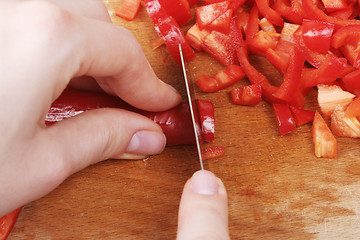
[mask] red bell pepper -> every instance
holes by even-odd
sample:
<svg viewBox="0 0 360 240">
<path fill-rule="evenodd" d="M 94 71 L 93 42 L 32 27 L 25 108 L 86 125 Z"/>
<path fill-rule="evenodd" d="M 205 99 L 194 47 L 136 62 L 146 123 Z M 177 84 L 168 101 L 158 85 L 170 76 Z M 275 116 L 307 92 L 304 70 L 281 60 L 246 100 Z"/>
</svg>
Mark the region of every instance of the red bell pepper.
<svg viewBox="0 0 360 240">
<path fill-rule="evenodd" d="M 196 13 L 196 21 L 200 29 L 204 29 L 205 27 L 209 25 L 228 10 L 230 6 L 230 2 L 228 1 L 222 1 L 220 2 L 219 2 L 207 5 L 204 5 L 195 9 Z"/>
<path fill-rule="evenodd" d="M 21 207 L 17 209 L 0 218 L 0 240 L 6 240 L 14 226 L 21 211 L 22 207 Z"/>
<path fill-rule="evenodd" d="M 333 135 L 331 131 L 322 117 L 318 111 L 316 111 L 313 122 L 312 130 L 312 134 L 315 151 L 315 155 L 318 157 L 332 158 L 336 158 L 337 156 L 337 141 L 335 137 Z"/>
<path fill-rule="evenodd" d="M 201 127 L 204 142 L 210 142 L 214 140 L 215 132 L 214 106 L 210 101 L 200 100 L 196 100 L 197 109 L 198 109 Z"/>
<path fill-rule="evenodd" d="M 124 0 L 116 11 L 116 15 L 130 21 L 134 19 L 137 15 L 139 11 L 141 4 L 141 0 Z"/>
<path fill-rule="evenodd" d="M 213 77 L 207 76 L 209 75 L 204 74 L 200 76 L 196 83 L 200 89 L 204 92 L 215 92 L 230 86 L 232 85 L 241 79 L 245 77 L 245 75 L 242 69 L 239 65 L 229 65 L 226 69 L 218 71 Z"/>
<path fill-rule="evenodd" d="M 189 22 L 192 17 L 189 4 L 187 0 L 158 0 L 161 6 L 166 12 L 169 16 L 173 17 L 179 26 L 183 26 L 188 22 Z"/>
<path fill-rule="evenodd" d="M 286 0 L 276 0 L 272 6 L 273 9 L 284 18 L 295 24 L 302 24 L 303 19 L 305 14 L 304 13 L 302 5 L 300 0 L 293 0 L 290 2 Z"/>
<path fill-rule="evenodd" d="M 360 97 L 356 97 L 347 107 L 345 111 L 345 116 L 348 117 L 359 117 L 360 115 Z"/>
<path fill-rule="evenodd" d="M 204 51 L 205 51 L 221 63 L 225 65 L 238 64 L 236 53 L 236 50 L 241 46 L 245 46 L 244 40 L 243 40 L 241 31 L 236 24 L 234 17 L 230 23 L 230 29 L 228 34 L 220 33 L 222 32 L 213 31 L 205 37 L 203 47 Z"/>
<path fill-rule="evenodd" d="M 306 45 L 310 50 L 326 54 L 330 49 L 331 38 L 334 30 L 334 24 L 313 20 L 304 19 L 302 26 L 302 30 L 303 38 L 304 42 Z"/>
<path fill-rule="evenodd" d="M 226 11 L 207 26 L 206 28 L 210 30 L 214 30 L 219 32 L 228 33 L 230 29 L 230 24 L 232 17 L 233 13 L 233 9 L 229 9 Z"/>
<path fill-rule="evenodd" d="M 241 47 L 237 50 L 237 54 L 240 65 L 251 83 L 253 84 L 257 84 L 261 86 L 262 93 L 263 99 L 270 103 L 276 103 L 281 102 L 281 101 L 272 95 L 277 91 L 277 87 L 271 85 L 266 77 L 255 69 L 251 64 L 249 61 L 247 51 L 245 47 Z"/>
<path fill-rule="evenodd" d="M 283 81 L 281 85 L 273 95 L 277 98 L 282 100 L 286 102 L 290 102 L 294 97 L 296 92 L 299 90 L 299 86 L 301 85 L 301 77 L 302 69 L 304 65 L 305 59 L 303 54 L 298 47 L 295 46 L 291 49 L 289 49 L 290 55 L 289 64 L 286 71 Z"/>
<path fill-rule="evenodd" d="M 285 104 L 273 104 L 273 109 L 276 116 L 277 121 L 278 125 L 279 132 L 281 136 L 282 136 L 291 132 L 295 130 L 296 128 L 296 124 L 291 112 L 289 105 Z"/>
<path fill-rule="evenodd" d="M 186 36 L 186 39 L 193 48 L 198 51 L 202 51 L 205 38 L 210 34 L 210 33 L 211 32 L 206 29 L 200 30 L 197 24 L 194 24 L 187 32 L 185 38 Z"/>
<path fill-rule="evenodd" d="M 187 103 L 183 103 L 172 109 L 161 112 L 149 112 L 137 109 L 131 106 L 120 99 L 103 93 L 82 91 L 73 89 L 66 89 L 57 100 L 54 101 L 45 119 L 46 126 L 49 126 L 55 123 L 93 109 L 108 107 L 113 108 L 119 108 L 139 113 L 151 119 L 156 123 L 159 124 L 167 138 L 167 146 L 182 144 L 194 144 L 195 140 L 190 113 L 189 105 Z M 197 101 L 202 105 L 198 107 L 199 111 L 199 119 L 207 119 L 202 121 L 202 129 L 206 136 L 206 140 L 213 139 L 214 127 L 210 118 L 214 118 L 213 111 L 209 106 L 209 102 L 202 103 L 202 100 Z"/>
<path fill-rule="evenodd" d="M 346 9 L 346 8 L 348 5 L 346 1 L 347 0 L 322 0 L 322 2 L 327 11 L 330 12 Z"/>
<path fill-rule="evenodd" d="M 331 116 L 331 130 L 334 135 L 344 137 L 356 138 L 360 138 L 360 123 L 358 118 L 356 117 L 350 117 L 346 115 L 346 113 L 342 107 L 337 107 L 334 111 Z"/>
<path fill-rule="evenodd" d="M 221 156 L 225 153 L 225 148 L 222 146 L 216 146 L 212 147 L 209 147 L 205 148 L 203 152 L 203 156 L 204 160 L 206 160 L 220 157 Z"/>
<path fill-rule="evenodd" d="M 360 69 L 353 71 L 349 73 L 342 77 L 342 81 L 343 81 L 346 87 L 347 88 L 351 91 L 355 90 L 360 89 Z"/>
<path fill-rule="evenodd" d="M 349 25 L 359 25 L 360 21 L 352 19 L 342 19 L 333 17 L 328 15 L 323 11 L 317 7 L 313 0 L 302 0 L 303 7 L 306 14 L 307 18 L 317 20 L 334 24 L 335 28 L 335 30 L 341 27 Z"/>
<path fill-rule="evenodd" d="M 296 125 L 298 127 L 308 123 L 312 122 L 314 118 L 315 112 L 310 110 L 307 110 L 290 105 L 290 109 L 295 121 Z"/>
<path fill-rule="evenodd" d="M 252 84 L 244 87 L 236 88 L 230 91 L 230 96 L 232 100 L 233 103 L 236 104 L 247 106 L 256 106 L 261 100 L 261 86 L 257 84 Z"/>
<path fill-rule="evenodd" d="M 195 54 L 193 50 L 185 39 L 185 38 L 180 28 L 174 19 L 168 15 L 164 8 L 161 5 L 158 0 L 146 0 L 145 4 L 148 13 L 154 25 L 156 30 L 160 36 L 164 38 L 165 43 L 170 53 L 174 59 L 178 64 L 181 64 L 179 49 L 179 44 L 181 44 L 185 62 L 186 61 L 190 61 L 195 58 Z"/>
<path fill-rule="evenodd" d="M 269 0 L 255 0 L 256 3 L 260 13 L 273 24 L 279 26 L 283 26 L 284 22 L 282 18 L 279 13 L 278 13 L 273 9 L 270 6 Z"/>
<path fill-rule="evenodd" d="M 201 1 L 199 0 L 188 0 L 189 6 L 192 7 L 199 3 Z"/>
</svg>

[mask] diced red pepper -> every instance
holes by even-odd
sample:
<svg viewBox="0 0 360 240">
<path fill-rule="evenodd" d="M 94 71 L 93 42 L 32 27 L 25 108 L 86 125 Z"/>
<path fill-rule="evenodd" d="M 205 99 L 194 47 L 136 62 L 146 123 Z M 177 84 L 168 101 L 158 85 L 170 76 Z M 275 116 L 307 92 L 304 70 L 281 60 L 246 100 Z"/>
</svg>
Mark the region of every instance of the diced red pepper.
<svg viewBox="0 0 360 240">
<path fill-rule="evenodd" d="M 259 21 L 259 25 L 262 30 L 266 32 L 277 33 L 275 26 L 268 20 L 265 17 L 263 18 Z"/>
<path fill-rule="evenodd" d="M 181 62 L 179 50 L 179 44 L 181 44 L 185 62 L 186 61 L 190 61 L 195 58 L 195 54 L 193 50 L 187 42 L 180 28 L 174 19 L 168 15 L 164 9 L 160 4 L 158 0 L 146 0 L 145 4 L 148 13 L 153 23 L 158 34 L 163 37 L 166 45 L 170 53 L 176 62 L 181 65 Z"/>
<path fill-rule="evenodd" d="M 360 116 L 360 97 L 356 97 L 347 107 L 345 111 L 345 113 L 346 117 L 356 117 Z"/>
<path fill-rule="evenodd" d="M 203 154 L 203 159 L 206 160 L 220 157 L 221 156 L 225 153 L 225 148 L 222 146 L 215 146 L 213 147 L 209 147 L 205 148 Z"/>
<path fill-rule="evenodd" d="M 324 5 L 324 6 L 328 12 L 334 12 L 332 11 L 342 10 L 346 8 L 347 6 L 347 2 L 344 0 L 322 0 L 322 2 Z"/>
<path fill-rule="evenodd" d="M 279 34 L 277 34 L 266 32 L 262 30 L 260 30 L 254 37 L 247 41 L 247 46 L 248 50 L 250 53 L 265 57 L 268 50 L 269 49 L 274 49 L 277 45 L 279 37 Z"/>
<path fill-rule="evenodd" d="M 236 50 L 241 46 L 245 46 L 244 40 L 243 40 L 241 31 L 236 24 L 235 20 L 233 18 L 230 24 L 230 30 L 228 34 L 221 33 L 216 31 L 212 31 L 211 34 L 207 35 L 204 40 L 204 44 L 203 49 L 213 57 L 221 63 L 225 65 L 237 64 L 238 63 L 236 54 Z"/>
<path fill-rule="evenodd" d="M 326 54 L 329 51 L 330 47 L 331 39 L 333 32 L 334 28 L 334 24 L 313 20 L 304 19 L 302 26 L 302 30 L 303 38 L 304 42 L 306 45 L 310 50 Z"/>
<path fill-rule="evenodd" d="M 200 100 L 196 100 L 196 104 L 198 109 L 201 127 L 202 131 L 203 139 L 206 142 L 210 142 L 214 140 L 215 136 L 215 123 L 214 114 L 215 116 L 214 110 L 214 106 L 211 101 Z"/>
<path fill-rule="evenodd" d="M 301 76 L 302 70 L 305 60 L 303 53 L 295 46 L 294 48 L 290 49 L 289 48 L 290 55 L 289 64 L 286 71 L 283 82 L 276 92 L 273 94 L 276 98 L 286 101 L 284 102 L 289 102 L 293 99 L 301 84 Z"/>
<path fill-rule="evenodd" d="M 192 7 L 199 3 L 201 1 L 199 0 L 188 0 L 189 6 Z"/>
<path fill-rule="evenodd" d="M 337 107 L 334 111 L 331 116 L 331 129 L 334 135 L 343 137 L 360 138 L 360 123 L 358 118 L 353 116 L 351 117 L 346 115 L 346 113 L 343 108 L 344 107 Z"/>
<path fill-rule="evenodd" d="M 281 16 L 273 9 L 270 6 L 269 0 L 255 0 L 260 13 L 273 24 L 279 26 L 283 26 L 284 22 Z"/>
<path fill-rule="evenodd" d="M 259 13 L 256 3 L 251 9 L 250 14 L 249 12 L 248 20 L 245 31 L 245 35 L 247 43 L 251 42 L 251 41 L 259 31 Z"/>
<path fill-rule="evenodd" d="M 278 125 L 279 132 L 281 136 L 282 136 L 291 132 L 295 130 L 296 128 L 296 124 L 291 112 L 289 105 L 285 104 L 273 104 L 273 109 L 276 116 L 277 121 Z"/>
<path fill-rule="evenodd" d="M 260 85 L 256 84 L 252 84 L 244 87 L 236 88 L 230 91 L 230 96 L 231 98 L 233 103 L 236 104 L 247 106 L 254 106 L 261 102 L 261 89 Z"/>
<path fill-rule="evenodd" d="M 207 5 L 204 5 L 195 9 L 196 13 L 196 21 L 200 29 L 203 29 L 214 21 L 228 10 L 230 6 L 230 2 L 228 1 L 223 1 L 219 2 Z"/>
<path fill-rule="evenodd" d="M 21 211 L 22 207 L 21 207 L 17 209 L 0 218 L 0 239 L 2 240 L 6 240 L 7 238 L 14 226 Z"/>
<path fill-rule="evenodd" d="M 221 15 L 208 25 L 207 26 L 206 28 L 210 30 L 214 30 L 219 32 L 228 33 L 230 29 L 230 24 L 232 17 L 233 11 L 232 9 L 228 9 L 226 12 Z"/>
<path fill-rule="evenodd" d="M 301 24 L 305 15 L 302 6 L 301 1 L 297 0 L 293 0 L 290 2 L 286 0 L 276 0 L 272 6 L 273 9 L 284 18 L 295 24 Z"/>
<path fill-rule="evenodd" d="M 312 130 L 312 134 L 316 157 L 335 158 L 337 157 L 337 141 L 336 139 L 327 125 L 325 121 L 322 117 L 318 111 L 316 111 L 313 122 Z"/>
<path fill-rule="evenodd" d="M 194 24 L 187 32 L 185 38 L 186 36 L 186 39 L 193 48 L 198 51 L 202 51 L 205 38 L 211 33 L 206 29 L 200 30 L 197 24 Z"/>
<path fill-rule="evenodd" d="M 226 69 L 218 71 L 213 77 L 207 76 L 209 75 L 204 74 L 200 76 L 196 83 L 200 89 L 204 92 L 215 92 L 230 86 L 232 85 L 241 79 L 245 77 L 245 75 L 242 69 L 239 65 L 229 65 Z"/>
<path fill-rule="evenodd" d="M 184 26 L 192 17 L 189 4 L 187 0 L 158 0 L 161 6 L 166 12 L 169 16 L 173 17 L 179 26 Z"/>
<path fill-rule="evenodd" d="M 353 71 L 349 73 L 342 77 L 342 81 L 344 82 L 345 86 L 351 90 L 360 89 L 360 69 Z"/>
<path fill-rule="evenodd" d="M 134 19 L 137 15 L 139 11 L 141 4 L 141 0 L 124 0 L 116 11 L 116 15 L 130 21 Z"/>
<path fill-rule="evenodd" d="M 290 105 L 290 109 L 295 120 L 296 126 L 298 126 L 298 127 L 308 123 L 312 122 L 314 118 L 315 112 L 310 110 L 307 110 Z"/>
<path fill-rule="evenodd" d="M 261 86 L 262 94 L 263 98 L 270 103 L 276 103 L 280 101 L 280 100 L 273 96 L 273 93 L 277 91 L 278 88 L 270 84 L 267 78 L 253 67 L 249 61 L 247 51 L 245 47 L 241 47 L 237 50 L 237 54 L 240 65 L 251 83 L 253 84 L 257 84 Z"/>
</svg>

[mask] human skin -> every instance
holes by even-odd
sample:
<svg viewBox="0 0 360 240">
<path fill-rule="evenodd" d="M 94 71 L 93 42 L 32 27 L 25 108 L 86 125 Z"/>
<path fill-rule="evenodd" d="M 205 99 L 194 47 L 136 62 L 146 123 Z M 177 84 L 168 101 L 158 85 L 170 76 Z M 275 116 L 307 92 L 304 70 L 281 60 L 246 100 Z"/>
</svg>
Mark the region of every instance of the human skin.
<svg viewBox="0 0 360 240">
<path fill-rule="evenodd" d="M 137 159 L 162 152 L 166 143 L 166 139 L 160 127 L 147 118 L 135 113 L 119 109 L 96 109 L 47 127 L 44 123 L 44 118 L 52 103 L 68 85 L 89 89 L 101 89 L 124 100 L 135 107 L 149 111 L 162 111 L 176 106 L 182 99 L 175 89 L 162 81 L 156 76 L 145 57 L 139 44 L 128 30 L 112 24 L 105 6 L 99 0 L 83 0 L 79 1 L 67 0 L 2 0 L 0 4 L 0 91 L 0 131 L 2 135 L 0 139 L 0 216 L 41 197 L 53 190 L 70 175 L 88 166 L 109 158 L 118 159 Z M 219 190 L 220 198 L 213 198 L 213 204 L 221 207 L 223 214 L 227 214 L 224 207 L 224 191 Z M 221 183 L 218 189 L 224 189 Z"/>
</svg>

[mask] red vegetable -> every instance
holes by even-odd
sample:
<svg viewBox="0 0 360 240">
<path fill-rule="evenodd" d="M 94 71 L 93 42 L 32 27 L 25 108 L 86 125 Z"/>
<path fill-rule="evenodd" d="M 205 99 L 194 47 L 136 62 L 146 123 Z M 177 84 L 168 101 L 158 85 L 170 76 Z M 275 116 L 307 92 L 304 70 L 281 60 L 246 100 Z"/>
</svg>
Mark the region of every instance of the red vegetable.
<svg viewBox="0 0 360 240">
<path fill-rule="evenodd" d="M 312 130 L 312 134 L 315 151 L 315 155 L 318 157 L 335 158 L 337 157 L 337 142 L 331 131 L 322 117 L 318 111 L 316 111 L 313 122 Z"/>
<path fill-rule="evenodd" d="M 192 17 L 189 4 L 187 0 L 158 0 L 161 6 L 166 12 L 169 16 L 173 17 L 179 26 L 184 26 Z"/>
<path fill-rule="evenodd" d="M 215 158 L 222 156 L 225 152 L 225 148 L 222 146 L 214 146 L 216 147 L 211 147 L 205 148 L 205 149 L 202 154 L 203 154 L 204 161 L 205 160 Z"/>
<path fill-rule="evenodd" d="M 279 26 L 283 26 L 284 22 L 282 18 L 279 13 L 278 13 L 270 7 L 269 2 L 269 0 L 255 0 L 260 13 L 273 24 Z"/>
<path fill-rule="evenodd" d="M 228 1 L 222 1 L 220 2 L 202 6 L 195 9 L 196 11 L 196 21 L 200 29 L 202 29 L 206 27 L 216 20 L 218 18 L 224 14 L 229 8 L 230 6 L 230 2 Z"/>
<path fill-rule="evenodd" d="M 200 100 L 196 100 L 196 103 L 199 113 L 200 122 L 202 131 L 203 139 L 206 142 L 210 142 L 214 140 L 215 128 L 214 130 L 215 125 L 214 112 L 214 105 L 209 101 Z"/>
<path fill-rule="evenodd" d="M 239 65 L 229 65 L 226 69 L 218 71 L 213 77 L 207 76 L 209 75 L 204 74 L 200 76 L 196 83 L 201 90 L 205 92 L 215 92 L 230 86 L 233 85 L 233 84 L 246 76 Z"/>
<path fill-rule="evenodd" d="M 141 0 L 124 0 L 121 4 L 116 12 L 116 15 L 130 21 L 134 19 L 137 15 L 139 11 L 141 4 Z"/>
<path fill-rule="evenodd" d="M 90 92 L 72 89 L 66 89 L 62 94 L 52 105 L 45 119 L 45 121 L 48 126 L 60 121 L 77 115 L 89 110 L 106 107 L 115 108 L 120 108 L 139 113 L 151 119 L 158 124 L 159 124 L 167 138 L 167 145 L 190 144 L 194 144 L 195 141 L 189 107 L 188 103 L 183 103 L 172 109 L 161 112 L 149 112 L 137 109 L 131 106 L 120 99 L 103 93 Z M 214 118 L 214 111 L 209 106 L 211 102 L 202 103 L 202 101 L 198 99 L 198 103 L 203 104 L 198 107 L 201 121 L 202 121 L 202 129 L 206 139 L 209 141 L 214 138 L 214 121 L 210 121 Z M 205 104 L 208 107 L 204 107 Z"/>
<path fill-rule="evenodd" d="M 304 19 L 302 26 L 303 26 L 302 30 L 303 38 L 304 42 L 306 45 L 310 50 L 326 54 L 330 49 L 331 38 L 334 30 L 334 24 L 313 20 Z"/>
<path fill-rule="evenodd" d="M 4 240 L 7 239 L 7 238 L 14 226 L 16 222 L 22 208 L 22 207 L 15 210 L 0 218 L 0 240 Z"/>
<path fill-rule="evenodd" d="M 146 3 L 145 3 L 147 11 L 153 23 L 158 34 L 163 37 L 166 45 L 170 53 L 174 59 L 178 64 L 181 64 L 179 49 L 179 44 L 181 43 L 185 62 L 186 61 L 190 61 L 195 58 L 195 54 L 193 50 L 185 39 L 185 38 L 179 26 L 173 18 L 169 16 L 165 10 L 161 5 L 158 0 L 146 0 Z"/>
<path fill-rule="evenodd" d="M 296 129 L 296 126 L 295 121 L 290 110 L 289 105 L 285 104 L 273 104 L 273 109 L 276 116 L 277 121 L 278 125 L 279 132 L 282 136 L 291 132 Z"/>
<path fill-rule="evenodd" d="M 248 106 L 254 106 L 258 104 L 261 100 L 261 86 L 257 84 L 253 84 L 241 88 L 237 88 L 230 91 L 230 95 L 233 103 L 236 104 Z"/>
<path fill-rule="evenodd" d="M 307 110 L 290 105 L 290 109 L 295 121 L 296 125 L 297 126 L 301 126 L 305 124 L 309 123 L 313 121 L 315 112 L 310 110 Z"/>
</svg>

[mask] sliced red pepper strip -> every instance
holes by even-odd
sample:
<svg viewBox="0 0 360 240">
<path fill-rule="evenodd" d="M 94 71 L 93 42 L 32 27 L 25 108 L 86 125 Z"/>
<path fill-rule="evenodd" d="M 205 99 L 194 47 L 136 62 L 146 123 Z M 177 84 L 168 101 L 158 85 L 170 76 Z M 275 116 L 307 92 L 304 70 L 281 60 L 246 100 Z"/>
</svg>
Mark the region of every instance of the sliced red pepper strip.
<svg viewBox="0 0 360 240">
<path fill-rule="evenodd" d="M 236 104 L 247 106 L 256 106 L 261 100 L 261 86 L 257 84 L 252 84 L 244 87 L 236 88 L 230 91 L 230 96 L 232 100 L 233 103 Z"/>
<path fill-rule="evenodd" d="M 139 113 L 149 118 L 159 125 L 162 128 L 167 139 L 167 146 L 183 144 L 195 144 L 195 139 L 192 124 L 189 106 L 188 103 L 183 103 L 172 109 L 161 112 L 149 112 L 137 109 L 131 106 L 120 99 L 103 93 L 86 91 L 71 89 L 66 89 L 57 100 L 54 101 L 45 119 L 46 126 L 49 126 L 55 123 L 82 113 L 89 110 L 107 107 L 114 108 L 119 108 Z M 202 127 L 207 136 L 207 140 L 211 139 L 211 134 L 214 130 L 214 126 L 211 125 L 211 121 L 207 121 Z M 199 107 L 199 116 L 207 116 L 206 119 L 214 118 L 213 113 L 210 108 Z"/>
<path fill-rule="evenodd" d="M 270 103 L 277 103 L 281 101 L 272 95 L 277 91 L 277 87 L 271 85 L 266 77 L 255 69 L 251 64 L 249 61 L 247 51 L 245 47 L 241 47 L 237 50 L 237 54 L 240 65 L 251 83 L 260 85 L 262 90 L 262 95 L 264 99 L 265 100 Z"/>
<path fill-rule="evenodd" d="M 228 10 L 230 6 L 230 2 L 228 1 L 223 1 L 219 2 L 207 5 L 204 5 L 195 9 L 196 13 L 196 21 L 200 29 L 202 29 L 213 22 L 216 19 L 222 15 Z"/>
<path fill-rule="evenodd" d="M 360 21 L 351 19 L 341 19 L 333 17 L 332 17 L 328 15 L 316 6 L 313 0 L 302 0 L 304 10 L 306 14 L 307 18 L 321 21 L 330 23 L 335 25 L 335 29 L 337 29 L 344 26 L 351 25 L 359 25 Z"/>
<path fill-rule="evenodd" d="M 332 12 L 334 11 L 346 9 L 347 5 L 348 5 L 346 1 L 344 0 L 322 0 L 322 2 L 324 5 L 324 6 L 328 12 Z"/>
<path fill-rule="evenodd" d="M 225 153 L 225 148 L 222 146 L 215 146 L 213 147 L 208 147 L 204 149 L 203 156 L 204 160 L 206 160 L 220 157 L 221 156 Z"/>
<path fill-rule="evenodd" d="M 283 26 L 284 22 L 281 16 L 275 10 L 271 8 L 269 4 L 269 0 L 255 0 L 255 1 L 260 13 L 273 24 L 279 26 Z"/>
<path fill-rule="evenodd" d="M 210 142 L 214 140 L 215 136 L 215 123 L 214 114 L 215 116 L 214 110 L 214 106 L 211 101 L 200 100 L 196 100 L 196 104 L 199 112 L 199 116 L 202 130 L 203 138 L 204 142 Z"/>
<path fill-rule="evenodd" d="M 245 77 L 245 75 L 242 69 L 239 65 L 229 65 L 226 69 L 218 71 L 213 77 L 211 77 L 205 74 L 201 75 L 196 82 L 201 91 L 206 92 L 215 92 L 230 86 L 232 85 L 241 79 Z"/>
<path fill-rule="evenodd" d="M 346 88 L 352 90 L 352 91 L 356 89 L 360 89 L 360 70 L 356 70 L 349 73 L 342 77 L 342 80 L 346 86 Z"/>
<path fill-rule="evenodd" d="M 293 0 L 290 4 L 287 0 L 276 0 L 272 6 L 273 9 L 283 17 L 293 23 L 299 24 L 303 24 L 302 23 L 304 17 L 304 14 L 301 2 Z"/>
<path fill-rule="evenodd" d="M 181 44 L 185 62 L 186 61 L 190 61 L 195 58 L 195 53 L 194 51 L 187 42 L 180 28 L 174 19 L 168 15 L 164 9 L 160 4 L 158 0 L 146 0 L 145 4 L 148 13 L 154 25 L 156 30 L 160 36 L 164 38 L 165 43 L 170 53 L 174 59 L 178 64 L 181 64 L 179 49 L 179 44 Z"/>
<path fill-rule="evenodd" d="M 273 94 L 276 98 L 289 102 L 294 98 L 296 91 L 298 91 L 299 87 L 301 83 L 301 77 L 302 69 L 304 65 L 305 59 L 303 54 L 297 46 L 295 46 L 291 49 L 289 49 L 290 55 L 289 64 L 286 71 L 283 82 L 276 92 Z"/>
<path fill-rule="evenodd" d="M 278 125 L 279 132 L 281 136 L 282 136 L 291 132 L 296 129 L 296 125 L 290 109 L 288 104 L 273 104 L 273 109 L 276 116 L 277 121 Z"/>
<path fill-rule="evenodd" d="M 316 111 L 313 122 L 312 130 L 312 134 L 316 157 L 335 158 L 337 157 L 337 141 L 336 139 L 327 125 L 325 121 L 318 111 Z"/>
<path fill-rule="evenodd" d="M 255 36 L 259 31 L 259 12 L 256 4 L 254 4 L 252 8 L 248 17 L 248 20 L 247 25 L 245 31 L 245 35 L 247 43 L 249 43 Z"/>
<path fill-rule="evenodd" d="M 3 240 L 7 239 L 7 238 L 9 235 L 14 226 L 21 211 L 22 207 L 21 207 L 17 209 L 0 218 L 0 239 Z"/>
<path fill-rule="evenodd" d="M 169 16 L 173 17 L 179 26 L 183 26 L 188 22 L 190 21 L 192 17 L 189 4 L 187 0 L 158 0 L 161 5 Z"/>
<path fill-rule="evenodd" d="M 294 118 L 295 122 L 298 127 L 308 123 L 312 122 L 314 118 L 315 112 L 310 110 L 307 110 L 290 105 L 290 109 Z"/>
<path fill-rule="evenodd" d="M 134 19 L 137 15 L 139 11 L 141 4 L 141 0 L 124 0 L 116 11 L 116 15 L 130 21 Z"/>
<path fill-rule="evenodd" d="M 334 29 L 334 24 L 326 22 L 324 22 L 313 20 L 304 19 L 302 26 L 302 30 L 303 38 L 304 42 L 309 49 L 313 51 L 319 52 L 325 54 L 329 52 L 330 48 L 331 39 Z"/>
<path fill-rule="evenodd" d="M 208 25 L 207 26 L 206 28 L 210 30 L 214 30 L 219 32 L 228 33 L 230 29 L 230 24 L 232 17 L 233 11 L 232 9 L 228 9 L 226 12 L 221 15 Z"/>
</svg>

